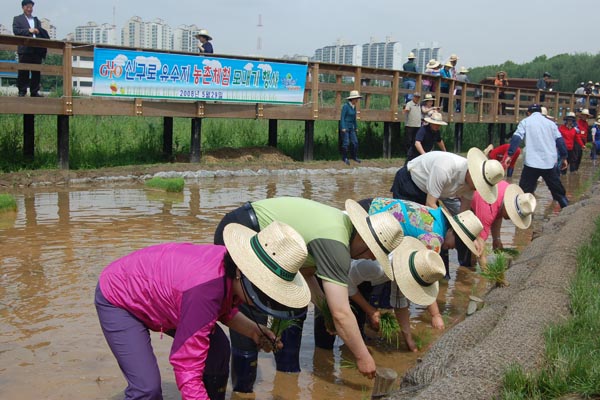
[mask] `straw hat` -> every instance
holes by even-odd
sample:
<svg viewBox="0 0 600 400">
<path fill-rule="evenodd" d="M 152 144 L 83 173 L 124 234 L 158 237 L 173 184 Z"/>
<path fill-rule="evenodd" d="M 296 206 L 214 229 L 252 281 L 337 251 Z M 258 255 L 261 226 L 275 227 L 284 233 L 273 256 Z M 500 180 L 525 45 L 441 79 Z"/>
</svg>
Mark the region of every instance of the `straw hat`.
<svg viewBox="0 0 600 400">
<path fill-rule="evenodd" d="M 411 237 L 405 237 L 399 247 L 393 252 L 392 259 L 394 278 L 401 291 L 410 301 L 420 305 L 427 306 L 435 302 L 439 289 L 439 280 L 443 279 L 445 275 L 445 268 L 443 260 L 437 252 L 430 250 L 418 239 Z"/>
<path fill-rule="evenodd" d="M 466 74 L 470 71 L 465 67 L 462 67 L 462 65 L 459 72 L 461 74 Z"/>
<path fill-rule="evenodd" d="M 436 68 L 440 66 L 440 63 L 434 59 L 430 59 L 425 68 L 432 69 Z"/>
<path fill-rule="evenodd" d="M 424 118 L 424 121 L 429 123 L 432 124 L 444 126 L 448 124 L 443 120 L 442 114 L 438 112 L 434 112 L 428 117 Z"/>
<path fill-rule="evenodd" d="M 456 54 L 452 54 L 449 59 L 451 61 L 458 61 L 459 59 L 459 58 Z"/>
<path fill-rule="evenodd" d="M 345 203 L 345 209 L 357 232 L 362 238 L 383 268 L 385 274 L 392 281 L 393 275 L 388 255 L 402 242 L 404 236 L 403 231 L 398 221 L 391 213 L 385 212 L 369 215 L 360 204 L 351 199 L 347 199 Z"/>
<path fill-rule="evenodd" d="M 413 59 L 416 58 L 414 52 L 411 52 L 409 53 L 407 58 L 409 59 Z"/>
<path fill-rule="evenodd" d="M 351 90 L 349 96 L 345 99 L 349 100 L 351 99 L 362 98 L 358 90 Z"/>
<path fill-rule="evenodd" d="M 491 204 L 495 202 L 497 197 L 497 189 L 496 184 L 504 178 L 504 169 L 501 163 L 496 160 L 489 160 L 488 157 L 478 148 L 474 147 L 469 150 L 467 155 L 468 165 L 468 170 L 473 181 L 475 187 L 481 196 L 487 203 Z"/>
<path fill-rule="evenodd" d="M 455 66 L 450 62 L 448 62 L 444 64 L 444 68 L 445 67 L 451 68 Z"/>
<path fill-rule="evenodd" d="M 467 210 L 453 216 L 446 209 L 442 204 L 442 211 L 448 220 L 454 231 L 473 254 L 479 254 L 475 245 L 475 240 L 483 229 L 483 226 L 481 222 L 471 210 Z"/>
<path fill-rule="evenodd" d="M 576 114 L 573 112 L 567 112 L 565 119 L 570 118 L 574 119 L 576 118 Z"/>
<path fill-rule="evenodd" d="M 494 147 L 493 144 L 489 144 L 483 151 L 484 154 L 489 157 L 489 153 L 493 150 Z"/>
<path fill-rule="evenodd" d="M 201 36 L 203 36 L 207 38 L 208 40 L 212 40 L 212 37 L 211 37 L 206 29 L 201 29 L 196 33 L 195 37 L 197 38 Z"/>
<path fill-rule="evenodd" d="M 589 117 L 592 115 L 590 114 L 588 109 L 582 109 L 579 114 L 581 115 L 585 115 Z"/>
<path fill-rule="evenodd" d="M 526 229 L 530 226 L 532 219 L 532 215 L 535 211 L 537 202 L 535 196 L 530 193 L 524 193 L 522 189 L 516 184 L 509 184 L 506 189 L 503 202 L 508 215 L 512 222 L 520 229 Z"/>
<path fill-rule="evenodd" d="M 308 285 L 299 270 L 304 264 L 307 257 L 307 250 L 305 242 L 300 234 L 288 225 L 278 221 L 274 221 L 258 233 L 240 224 L 232 223 L 226 225 L 223 234 L 224 241 L 229 253 L 240 270 L 249 281 L 268 296 L 277 302 L 292 308 L 300 308 L 308 306 L 311 297 Z"/>
<path fill-rule="evenodd" d="M 423 101 L 434 101 L 435 99 L 435 97 L 430 93 L 426 93 L 424 97 Z"/>
<path fill-rule="evenodd" d="M 418 92 L 414 92 L 413 94 L 413 97 L 419 97 L 420 99 L 421 95 L 420 92 L 416 91 Z"/>
<path fill-rule="evenodd" d="M 552 116 L 548 115 L 548 111 L 546 107 L 542 106 L 541 109 L 541 114 L 547 118 L 552 120 L 556 119 Z"/>
</svg>

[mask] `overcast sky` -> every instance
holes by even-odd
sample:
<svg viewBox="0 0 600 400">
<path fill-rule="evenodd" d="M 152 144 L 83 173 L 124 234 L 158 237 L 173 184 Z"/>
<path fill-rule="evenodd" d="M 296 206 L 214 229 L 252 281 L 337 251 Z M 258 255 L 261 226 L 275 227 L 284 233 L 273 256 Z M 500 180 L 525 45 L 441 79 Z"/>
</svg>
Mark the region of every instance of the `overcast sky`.
<svg viewBox="0 0 600 400">
<path fill-rule="evenodd" d="M 445 58 L 454 53 L 460 57 L 459 65 L 470 67 L 502 63 L 508 59 L 516 63 L 526 62 L 543 53 L 549 57 L 563 53 L 598 53 L 600 49 L 598 13 L 599 0 L 580 0 L 576 2 L 552 0 L 460 0 L 452 1 L 346 0 L 342 1 L 318 0 L 216 0 L 210 1 L 188 0 L 163 1 L 151 0 L 138 1 L 126 0 L 35 0 L 34 15 L 47 18 L 56 26 L 59 39 L 74 31 L 75 27 L 93 21 L 99 24 L 113 22 L 113 6 L 119 35 L 124 22 L 133 16 L 139 16 L 146 22 L 160 17 L 173 28 L 194 24 L 209 31 L 213 38 L 213 45 L 217 53 L 240 55 L 261 55 L 267 57 L 278 57 L 297 54 L 312 56 L 317 48 L 333 44 L 340 40 L 346 44 L 363 44 L 371 40 L 384 41 L 388 37 L 402 44 L 405 55 L 420 42 L 438 42 Z M 2 12 L 0 23 L 12 30 L 12 16 L 22 13 L 20 0 L 0 0 Z M 257 43 L 260 36 L 263 50 L 257 53 Z M 262 18 L 262 28 L 257 27 L 259 13 Z"/>
</svg>

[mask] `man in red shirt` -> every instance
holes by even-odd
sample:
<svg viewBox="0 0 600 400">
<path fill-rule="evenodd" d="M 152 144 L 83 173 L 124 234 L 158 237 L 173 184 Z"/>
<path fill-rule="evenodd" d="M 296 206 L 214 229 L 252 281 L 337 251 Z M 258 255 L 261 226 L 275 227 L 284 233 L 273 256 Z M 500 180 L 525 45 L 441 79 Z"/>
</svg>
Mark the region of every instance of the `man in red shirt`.
<svg viewBox="0 0 600 400">
<path fill-rule="evenodd" d="M 494 159 L 500 162 L 504 167 L 505 165 L 503 161 L 507 155 L 510 144 L 503 144 L 493 149 L 493 145 L 489 145 L 484 151 L 488 156 L 489 159 Z M 517 148 L 510 163 L 506 169 L 506 175 L 508 178 L 512 177 L 514 171 L 514 167 L 519 156 L 521 151 L 520 148 Z"/>
</svg>

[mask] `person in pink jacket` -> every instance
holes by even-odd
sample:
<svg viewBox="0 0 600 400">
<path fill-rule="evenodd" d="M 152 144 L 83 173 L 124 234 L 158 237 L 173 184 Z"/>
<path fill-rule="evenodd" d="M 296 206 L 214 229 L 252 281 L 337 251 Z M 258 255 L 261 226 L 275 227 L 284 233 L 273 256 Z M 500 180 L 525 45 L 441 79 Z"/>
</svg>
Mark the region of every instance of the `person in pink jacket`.
<svg viewBox="0 0 600 400">
<path fill-rule="evenodd" d="M 174 370 L 177 385 L 184 399 L 224 399 L 229 369 L 230 346 L 229 341 L 217 321 L 252 339 L 260 349 L 267 351 L 281 349 L 281 343 L 270 330 L 238 312 L 237 304 L 247 303 L 278 319 L 292 319 L 303 315 L 310 300 L 310 292 L 305 280 L 298 272 L 307 257 L 306 244 L 300 235 L 288 225 L 276 221 L 258 233 L 239 224 L 229 224 L 224 231 L 224 245 L 198 245 L 187 243 L 169 243 L 152 246 L 136 251 L 113 262 L 102 271 L 95 295 L 95 304 L 104 336 L 128 383 L 125 393 L 125 399 L 162 399 L 160 372 L 151 345 L 149 330 L 168 334 L 174 338 L 169 358 Z"/>
</svg>

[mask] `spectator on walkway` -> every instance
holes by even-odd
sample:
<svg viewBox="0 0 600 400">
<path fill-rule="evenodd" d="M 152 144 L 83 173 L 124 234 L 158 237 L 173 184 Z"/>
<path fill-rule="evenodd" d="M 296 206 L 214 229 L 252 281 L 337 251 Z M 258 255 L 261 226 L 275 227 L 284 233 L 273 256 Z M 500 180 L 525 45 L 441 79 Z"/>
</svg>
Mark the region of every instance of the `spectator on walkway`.
<svg viewBox="0 0 600 400">
<path fill-rule="evenodd" d="M 578 170 L 581 159 L 581 154 L 584 144 L 581 139 L 580 135 L 578 135 L 576 127 L 576 120 L 575 113 L 571 112 L 568 112 L 564 120 L 563 124 L 559 126 L 559 130 L 564 140 L 568 155 L 567 157 L 569 165 L 570 172 L 574 172 Z M 560 172 L 566 175 L 566 168 Z M 577 148 L 575 145 L 577 142 Z"/>
<path fill-rule="evenodd" d="M 507 77 L 506 71 L 498 71 L 494 83 L 495 86 L 500 88 L 499 91 L 499 99 L 506 99 L 506 93 L 505 89 L 509 84 Z M 505 115 L 506 107 L 506 103 L 500 101 L 500 106 L 498 111 L 500 115 Z"/>
<path fill-rule="evenodd" d="M 441 64 L 434 59 L 430 59 L 425 68 L 425 74 L 431 76 L 436 77 L 440 76 L 440 72 Z M 426 92 L 430 92 L 435 90 L 435 79 L 424 76 L 422 81 L 423 91 Z"/>
<path fill-rule="evenodd" d="M 527 112 L 528 116 L 520 122 L 512 137 L 508 154 L 504 161 L 505 166 L 510 165 L 513 157 L 522 140 L 525 140 L 526 147 L 523 170 L 521 174 L 519 185 L 526 193 L 534 194 L 539 176 L 543 178 L 554 199 L 563 208 L 569 205 L 565 190 L 560 180 L 559 172 L 554 168 L 560 154 L 560 160 L 559 165 L 561 170 L 567 168 L 567 152 L 564 140 L 555 123 L 544 117 L 541 113 L 541 106 L 537 104 L 531 104 Z"/>
<path fill-rule="evenodd" d="M 24 0 L 21 2 L 23 14 L 14 17 L 13 22 L 13 35 L 20 36 L 48 39 L 50 38 L 48 33 L 42 26 L 40 20 L 32 15 L 34 3 L 32 0 Z M 31 97 L 42 97 L 41 90 L 41 71 L 32 71 L 19 69 L 17 75 L 17 79 L 18 97 L 26 96 L 28 87 Z M 31 47 L 19 45 L 17 51 L 19 64 L 25 63 L 28 64 L 42 64 L 43 60 L 46 56 L 47 52 L 46 48 Z"/>
<path fill-rule="evenodd" d="M 462 112 L 462 97 L 461 99 L 463 88 L 463 84 L 457 84 L 454 94 L 457 98 L 456 97 L 456 101 L 455 112 Z M 471 83 L 467 75 L 469 71 L 466 67 L 461 66 L 458 74 L 456 77 L 456 81 L 463 83 Z"/>
<path fill-rule="evenodd" d="M 421 107 L 422 118 L 428 117 L 430 117 L 434 112 L 438 112 L 439 111 L 439 107 L 438 106 L 434 106 L 435 98 L 431 93 L 425 93 L 423 101 Z"/>
<path fill-rule="evenodd" d="M 540 102 L 544 102 L 545 100 L 545 92 L 553 90 L 550 86 L 549 79 L 551 78 L 551 74 L 548 72 L 544 72 L 542 78 L 540 78 L 537 82 L 536 86 L 537 88 L 540 92 Z"/>
<path fill-rule="evenodd" d="M 449 63 L 451 64 L 451 77 L 452 79 L 456 79 L 458 74 L 456 68 L 457 62 L 459 59 L 459 58 L 456 54 L 452 54 L 449 59 Z"/>
<path fill-rule="evenodd" d="M 421 127 L 422 119 L 422 115 L 420 103 L 420 97 L 421 97 L 419 92 L 414 92 L 411 99 L 404 107 L 403 112 L 406 116 L 405 131 L 405 143 L 407 155 L 410 150 L 414 144 L 415 137 L 417 133 Z"/>
<path fill-rule="evenodd" d="M 417 66 L 415 62 L 415 54 L 411 51 L 408 56 L 408 61 L 403 64 L 403 71 L 417 73 Z M 414 91 L 416 86 L 416 82 L 415 78 L 411 76 L 403 77 L 403 88 L 410 91 Z M 412 100 L 413 93 L 409 93 L 405 95 L 405 104 Z"/>
<path fill-rule="evenodd" d="M 420 127 L 416 134 L 415 139 L 407 154 L 406 163 L 419 156 L 433 150 L 435 143 L 441 151 L 446 151 L 445 144 L 441 136 L 440 127 L 448 125 L 443 119 L 442 114 L 438 112 L 434 112 L 431 116 L 423 118 L 427 124 Z"/>
<path fill-rule="evenodd" d="M 445 94 L 449 94 L 450 88 L 450 82 L 446 79 L 452 79 L 451 69 L 453 65 L 449 62 L 444 65 L 445 66 L 441 69 L 440 74 L 441 78 L 445 78 L 440 81 L 440 91 Z M 441 97 L 441 105 L 443 112 L 448 112 L 449 97 Z"/>
<path fill-rule="evenodd" d="M 590 155 L 592 160 L 597 160 L 597 156 L 600 151 L 600 116 L 595 122 L 593 126 L 590 129 L 590 130 L 592 134 L 592 142 L 591 153 Z"/>
<path fill-rule="evenodd" d="M 213 54 L 214 52 L 212 44 L 209 42 L 213 39 L 212 38 L 206 29 L 201 29 L 195 36 L 198 40 L 199 41 L 198 46 L 199 52 L 202 54 Z"/>
<path fill-rule="evenodd" d="M 341 112 L 340 124 L 342 160 L 345 164 L 349 165 L 348 152 L 350 150 L 350 156 L 356 163 L 362 163 L 358 156 L 357 118 L 357 104 L 362 97 L 358 90 L 352 90 L 347 98 L 347 102 L 343 106 Z"/>
</svg>

